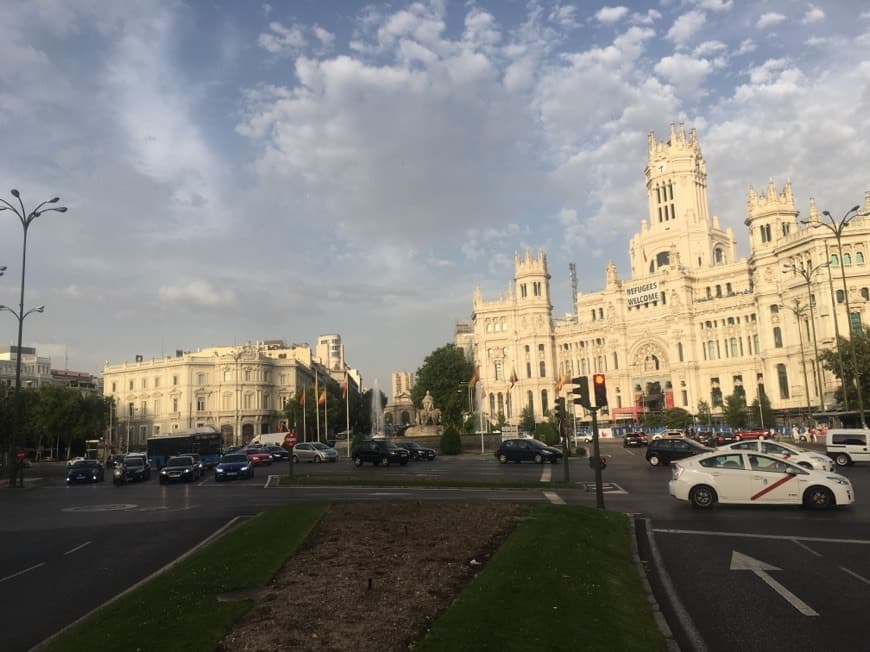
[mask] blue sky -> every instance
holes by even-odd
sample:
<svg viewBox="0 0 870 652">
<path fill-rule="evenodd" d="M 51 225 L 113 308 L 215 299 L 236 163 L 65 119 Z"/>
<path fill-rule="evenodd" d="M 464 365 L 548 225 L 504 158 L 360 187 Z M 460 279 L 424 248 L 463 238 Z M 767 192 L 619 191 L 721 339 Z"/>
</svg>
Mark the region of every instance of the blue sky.
<svg viewBox="0 0 870 652">
<path fill-rule="evenodd" d="M 70 212 L 42 215 L 29 230 L 26 308 L 45 304 L 46 312 L 26 318 L 24 340 L 59 367 L 100 373 L 104 364 L 267 338 L 314 343 L 323 332 L 342 335 L 349 364 L 361 370 L 365 384 L 387 387 L 392 370 L 415 370 L 430 351 L 452 340 L 455 320 L 469 318 L 474 288 L 493 299 L 505 292 L 516 252 L 547 250 L 556 315 L 571 311 L 568 264 L 576 262 L 581 292 L 601 290 L 608 260 L 627 278 L 629 240 L 647 214 L 643 175 L 648 131 L 664 139 L 671 121 L 696 127 L 707 163 L 710 208 L 737 236 L 741 256 L 748 254 L 744 221 L 747 189 L 790 180 L 804 216 L 811 198 L 836 215 L 861 202 L 870 185 L 870 10 L 864 2 L 695 0 L 625 3 L 526 1 L 436 1 L 373 3 L 302 0 L 264 4 L 231 1 L 7 0 L 0 4 L 0 193 L 19 188 L 28 207 L 59 194 Z M 22 227 L 7 211 L 0 214 L 0 264 L 10 268 L 0 280 L 0 303 L 17 307 Z M 13 344 L 18 323 L 0 314 L 0 338 Z"/>
</svg>

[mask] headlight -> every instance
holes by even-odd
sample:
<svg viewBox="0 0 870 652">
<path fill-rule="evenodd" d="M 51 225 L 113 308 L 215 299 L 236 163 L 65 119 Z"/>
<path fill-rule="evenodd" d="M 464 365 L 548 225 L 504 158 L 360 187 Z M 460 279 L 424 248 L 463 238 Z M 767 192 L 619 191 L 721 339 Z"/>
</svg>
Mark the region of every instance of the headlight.
<svg viewBox="0 0 870 652">
<path fill-rule="evenodd" d="M 164 469 L 160 471 L 161 476 L 162 475 L 166 475 L 167 473 L 168 472 Z"/>
<path fill-rule="evenodd" d="M 183 473 L 189 473 L 190 471 L 190 469 L 187 469 L 187 468 L 183 470 Z"/>
<path fill-rule="evenodd" d="M 846 486 L 850 486 L 850 481 L 844 477 L 832 476 L 826 476 L 826 480 L 827 479 L 841 485 Z"/>
<path fill-rule="evenodd" d="M 215 470 L 216 473 L 223 473 L 225 469 L 216 467 Z"/>
</svg>

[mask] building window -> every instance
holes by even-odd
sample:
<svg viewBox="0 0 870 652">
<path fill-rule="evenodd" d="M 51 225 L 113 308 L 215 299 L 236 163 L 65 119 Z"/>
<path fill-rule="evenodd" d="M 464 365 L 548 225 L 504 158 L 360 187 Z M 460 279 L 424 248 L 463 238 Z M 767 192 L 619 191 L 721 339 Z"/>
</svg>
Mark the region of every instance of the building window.
<svg viewBox="0 0 870 652">
<path fill-rule="evenodd" d="M 133 391 L 134 389 L 134 381 L 130 379 L 128 387 L 129 391 Z"/>
<path fill-rule="evenodd" d="M 178 409 L 178 398 L 174 397 L 172 399 L 172 412 L 176 414 L 179 410 Z"/>
<path fill-rule="evenodd" d="M 713 360 L 717 359 L 716 352 L 716 342 L 713 340 L 709 340 L 707 343 L 707 350 L 708 354 L 707 359 L 709 360 Z"/>
<path fill-rule="evenodd" d="M 539 366 L 539 371 L 541 379 L 546 377 L 546 364 L 544 361 L 540 361 Z"/>
<path fill-rule="evenodd" d="M 849 253 L 845 253 L 844 255 L 843 253 L 843 262 L 844 266 L 851 266 L 851 256 Z"/>
<path fill-rule="evenodd" d="M 684 357 L 683 346 L 681 342 L 678 342 L 677 345 L 678 359 L 680 362 L 684 362 Z"/>
<path fill-rule="evenodd" d="M 196 408 L 197 412 L 201 412 L 205 411 L 206 407 L 206 399 L 202 396 L 198 396 L 196 400 Z"/>
<path fill-rule="evenodd" d="M 617 352 L 613 352 L 613 369 L 615 370 L 619 369 L 618 360 L 618 356 Z"/>
<path fill-rule="evenodd" d="M 781 331 L 780 327 L 773 327 L 773 334 L 774 346 L 777 348 L 782 348 L 783 346 Z"/>
<path fill-rule="evenodd" d="M 160 379 L 159 377 L 155 377 L 154 380 L 154 386 L 155 388 L 159 388 L 160 384 Z"/>
<path fill-rule="evenodd" d="M 681 392 L 682 404 L 684 406 L 688 406 L 688 397 L 687 390 L 682 390 Z"/>
<path fill-rule="evenodd" d="M 843 303 L 844 301 L 844 295 L 845 297 L 843 290 L 837 290 L 836 293 L 836 297 L 837 303 Z"/>
<path fill-rule="evenodd" d="M 252 377 L 252 373 L 250 369 L 246 369 L 244 373 L 244 380 L 247 381 L 251 381 Z"/>
<path fill-rule="evenodd" d="M 521 298 L 526 298 L 527 296 L 527 289 L 526 284 L 521 284 L 520 286 L 520 290 Z"/>
<path fill-rule="evenodd" d="M 861 297 L 865 300 L 866 300 L 870 299 L 870 292 L 867 287 L 865 287 L 861 289 Z"/>
<path fill-rule="evenodd" d="M 527 378 L 531 378 L 532 376 L 531 365 L 530 361 L 526 363 L 526 368 Z"/>
<path fill-rule="evenodd" d="M 783 363 L 776 366 L 777 371 L 778 381 L 781 399 L 789 399 L 789 392 L 788 379 L 786 367 Z"/>
<path fill-rule="evenodd" d="M 142 400 L 140 404 L 140 416 L 145 417 L 147 414 L 147 401 Z"/>
<path fill-rule="evenodd" d="M 503 364 L 501 360 L 494 361 L 494 372 L 496 380 L 504 380 L 503 368 Z"/>
<path fill-rule="evenodd" d="M 716 407 L 721 407 L 723 404 L 722 390 L 721 389 L 718 378 L 711 378 L 711 406 L 715 408 Z"/>
<path fill-rule="evenodd" d="M 855 263 L 858 265 L 862 265 L 864 262 L 864 258 L 863 253 L 859 251 L 860 252 L 856 252 L 855 257 Z"/>
<path fill-rule="evenodd" d="M 146 389 L 147 387 L 147 379 L 145 378 L 144 377 L 141 381 L 141 385 L 142 389 Z"/>
<path fill-rule="evenodd" d="M 527 406 L 531 414 L 534 415 L 533 398 L 533 393 L 530 389 L 527 393 Z"/>
<path fill-rule="evenodd" d="M 776 304 L 774 304 L 770 306 L 770 311 L 772 315 L 775 315 L 779 313 L 779 306 Z"/>
<path fill-rule="evenodd" d="M 200 385 L 204 385 L 206 384 L 205 375 L 204 373 L 198 373 L 197 376 L 197 384 Z"/>
<path fill-rule="evenodd" d="M 542 296 L 542 289 L 541 282 L 533 282 L 533 290 L 534 296 Z"/>
<path fill-rule="evenodd" d="M 116 393 L 116 382 L 113 382 L 112 385 L 112 392 L 113 394 Z"/>
<path fill-rule="evenodd" d="M 178 377 L 177 375 L 173 375 L 172 378 L 172 384 L 173 386 L 177 386 L 178 384 Z"/>
<path fill-rule="evenodd" d="M 548 400 L 548 394 L 547 390 L 542 390 L 541 394 L 541 398 L 542 414 L 547 414 L 549 409 Z"/>
<path fill-rule="evenodd" d="M 839 259 L 837 255 L 832 253 L 831 257 L 830 266 L 833 267 L 838 267 L 839 265 Z"/>
</svg>

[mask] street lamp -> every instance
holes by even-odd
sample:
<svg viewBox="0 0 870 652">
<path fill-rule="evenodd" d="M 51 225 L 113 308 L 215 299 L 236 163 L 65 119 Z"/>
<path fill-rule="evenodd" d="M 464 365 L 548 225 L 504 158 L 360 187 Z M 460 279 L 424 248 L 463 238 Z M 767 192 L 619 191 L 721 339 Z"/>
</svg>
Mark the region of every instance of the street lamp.
<svg viewBox="0 0 870 652">
<path fill-rule="evenodd" d="M 812 310 L 815 305 L 815 300 L 812 291 L 811 285 L 814 274 L 820 270 L 830 266 L 830 260 L 819 265 L 799 266 L 793 263 L 789 265 L 784 266 L 783 273 L 791 272 L 799 275 L 803 278 L 807 288 L 808 296 L 808 310 Z M 819 398 L 821 412 L 825 410 L 822 372 L 818 360 L 818 352 L 815 325 L 815 320 L 810 317 L 811 334 L 814 352 L 814 382 L 816 385 Z M 842 372 L 842 358 L 840 358 L 841 374 Z"/>
<path fill-rule="evenodd" d="M 66 212 L 68 207 L 62 206 L 45 207 L 49 204 L 55 204 L 59 201 L 59 197 L 54 197 L 39 204 L 28 213 L 25 209 L 18 190 L 13 188 L 10 192 L 18 203 L 18 208 L 4 199 L 0 198 L 0 212 L 8 210 L 13 212 L 18 217 L 23 229 L 23 237 L 20 292 L 19 308 L 17 312 L 9 310 L 18 317 L 18 327 L 15 386 L 16 418 L 15 425 L 10 435 L 9 451 L 10 457 L 15 454 L 15 440 L 22 423 L 20 394 L 21 378 L 21 354 L 24 318 L 34 310 L 24 313 L 24 298 L 26 263 L 27 239 L 28 229 L 35 219 L 46 212 Z M 17 468 L 10 464 L 11 470 L 9 487 L 15 486 Z M 41 307 L 35 311 L 43 312 Z"/>
<path fill-rule="evenodd" d="M 807 418 L 810 419 L 812 411 L 811 408 L 809 388 L 804 349 L 802 337 L 802 330 L 801 317 L 810 307 L 801 305 L 799 299 L 794 299 L 794 307 L 789 306 L 785 306 L 794 313 L 797 322 L 799 337 L 800 349 L 807 404 Z"/>
<path fill-rule="evenodd" d="M 842 232 L 859 213 L 860 206 L 856 205 L 847 211 L 838 222 L 827 210 L 821 212 L 830 222 L 815 221 L 811 222 L 805 220 L 801 223 L 810 224 L 813 229 L 823 226 L 832 232 L 837 243 L 846 311 L 852 361 L 859 415 L 863 429 L 867 427 L 864 411 L 861 385 L 854 340 L 851 315 L 842 249 Z M 844 384 L 844 395 L 846 394 Z"/>
</svg>

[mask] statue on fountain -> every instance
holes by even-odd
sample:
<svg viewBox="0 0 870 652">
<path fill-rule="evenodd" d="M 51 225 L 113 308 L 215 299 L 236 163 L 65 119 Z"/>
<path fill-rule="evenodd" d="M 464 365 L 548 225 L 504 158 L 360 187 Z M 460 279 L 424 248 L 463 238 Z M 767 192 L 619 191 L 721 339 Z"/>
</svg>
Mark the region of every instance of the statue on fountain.
<svg viewBox="0 0 870 652">
<path fill-rule="evenodd" d="M 417 414 L 417 421 L 419 426 L 434 425 L 439 425 L 441 418 L 441 411 L 434 407 L 434 401 L 428 389 L 422 400 L 422 408 Z"/>
</svg>

